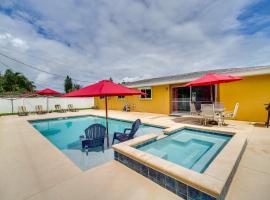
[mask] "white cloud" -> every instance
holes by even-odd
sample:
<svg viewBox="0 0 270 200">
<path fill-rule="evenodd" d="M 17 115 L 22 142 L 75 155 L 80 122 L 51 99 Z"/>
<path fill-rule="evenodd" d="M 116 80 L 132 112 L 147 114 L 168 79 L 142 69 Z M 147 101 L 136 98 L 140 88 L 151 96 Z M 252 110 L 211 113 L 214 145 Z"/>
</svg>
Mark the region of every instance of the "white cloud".
<svg viewBox="0 0 270 200">
<path fill-rule="evenodd" d="M 8 33 L 3 33 L 5 34 L 0 34 L 0 45 L 10 45 L 16 48 L 21 48 L 19 49 L 25 50 L 29 48 L 26 42 L 23 40 L 19 38 L 15 37 Z"/>
<path fill-rule="evenodd" d="M 26 0 L 22 6 L 19 1 L 5 1 L 9 4 L 1 6 L 16 9 L 8 16 L 0 13 L 0 52 L 6 51 L 9 55 L 53 73 L 70 76 L 76 79 L 95 81 L 111 77 L 116 81 L 126 80 L 134 80 L 143 78 L 208 69 L 252 65 L 260 65 L 269 64 L 270 43 L 269 36 L 263 32 L 259 32 L 253 35 L 245 35 L 238 31 L 243 26 L 237 17 L 254 1 L 246 0 L 207 0 L 203 1 L 199 0 L 186 1 L 182 0 L 172 0 L 168 1 L 160 0 L 151 1 L 147 0 L 95 0 L 91 1 L 83 0 L 54 1 L 50 0 Z M 63 87 L 63 77 L 49 76 L 9 62 L 15 68 L 24 72 L 41 85 Z"/>
</svg>

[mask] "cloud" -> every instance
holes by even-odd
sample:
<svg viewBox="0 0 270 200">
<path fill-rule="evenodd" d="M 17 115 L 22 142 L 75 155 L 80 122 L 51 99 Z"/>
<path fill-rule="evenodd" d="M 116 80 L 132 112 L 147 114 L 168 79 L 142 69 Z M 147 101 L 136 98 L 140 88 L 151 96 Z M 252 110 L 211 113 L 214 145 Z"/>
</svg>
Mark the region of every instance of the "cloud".
<svg viewBox="0 0 270 200">
<path fill-rule="evenodd" d="M 84 80 L 91 82 L 112 77 L 115 81 L 132 80 L 208 69 L 240 66 L 259 65 L 269 64 L 270 43 L 268 29 L 262 28 L 250 34 L 240 31 L 247 24 L 238 17 L 260 1 L 242 0 L 215 1 L 211 0 L 192 0 L 188 1 L 174 0 L 167 1 L 161 0 L 150 1 L 146 0 L 95 0 L 91 1 L 83 0 L 51 1 L 34 0 L 16 1 L 7 0 L 0 3 L 0 51 L 51 73 L 59 74 L 63 76 L 69 75 L 75 79 Z M 24 72 L 40 85 L 55 87 L 63 87 L 63 77 L 50 75 L 27 68 L 5 59 L 3 60 L 16 69 Z M 265 17 L 256 15 L 247 19 L 247 23 L 255 23 Z M 83 85 L 87 82 L 77 82 Z"/>
<path fill-rule="evenodd" d="M 5 34 L 0 34 L 0 43 L 7 45 L 10 45 L 16 48 L 20 48 L 24 50 L 28 49 L 29 47 L 24 40 L 20 39 L 21 38 L 13 37 L 11 34 L 7 33 L 3 33 Z"/>
</svg>

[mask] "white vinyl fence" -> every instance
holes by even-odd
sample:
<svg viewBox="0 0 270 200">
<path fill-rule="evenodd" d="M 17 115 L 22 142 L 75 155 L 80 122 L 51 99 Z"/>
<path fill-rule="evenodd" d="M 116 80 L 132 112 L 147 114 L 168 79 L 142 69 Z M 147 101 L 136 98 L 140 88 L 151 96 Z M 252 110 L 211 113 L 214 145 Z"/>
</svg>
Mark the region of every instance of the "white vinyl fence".
<svg viewBox="0 0 270 200">
<path fill-rule="evenodd" d="M 42 106 L 45 111 L 47 108 L 47 97 L 39 97 L 35 98 L 16 98 L 10 99 L 0 98 L 0 113 L 16 113 L 18 109 L 18 106 L 26 106 L 27 111 L 32 112 L 36 111 L 35 110 L 35 106 L 38 105 L 42 105 Z M 68 104 L 73 104 L 74 108 L 89 108 L 93 106 L 94 106 L 94 99 L 92 98 L 87 97 L 79 98 L 73 98 L 53 97 L 49 97 L 48 100 L 48 106 L 49 110 L 54 110 L 55 108 L 54 109 L 55 104 L 60 104 L 62 108 L 66 109 Z M 13 106 L 13 110 L 12 112 L 12 108 Z"/>
</svg>

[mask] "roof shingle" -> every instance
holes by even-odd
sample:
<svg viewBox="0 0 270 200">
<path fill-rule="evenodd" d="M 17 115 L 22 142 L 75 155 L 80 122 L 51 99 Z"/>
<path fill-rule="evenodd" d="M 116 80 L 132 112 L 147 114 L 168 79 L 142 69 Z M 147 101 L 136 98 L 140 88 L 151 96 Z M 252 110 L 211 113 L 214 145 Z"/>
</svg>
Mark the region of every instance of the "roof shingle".
<svg viewBox="0 0 270 200">
<path fill-rule="evenodd" d="M 195 79 L 200 77 L 205 74 L 210 73 L 215 73 L 228 74 L 242 76 L 249 76 L 263 74 L 270 74 L 270 66 L 257 66 L 255 67 L 246 67 L 236 68 L 218 69 L 212 70 L 202 71 L 187 73 L 160 77 L 141 80 L 126 83 L 127 86 L 132 87 L 141 87 L 146 86 L 161 85 L 166 84 L 183 83 L 188 82 Z"/>
</svg>

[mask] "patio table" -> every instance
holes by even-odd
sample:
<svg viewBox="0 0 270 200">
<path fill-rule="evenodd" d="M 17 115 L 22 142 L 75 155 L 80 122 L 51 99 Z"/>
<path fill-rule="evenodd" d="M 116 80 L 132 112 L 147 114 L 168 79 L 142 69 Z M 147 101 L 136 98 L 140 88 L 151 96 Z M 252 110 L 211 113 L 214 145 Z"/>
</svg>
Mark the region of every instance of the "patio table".
<svg viewBox="0 0 270 200">
<path fill-rule="evenodd" d="M 223 108 L 215 108 L 214 111 L 216 115 L 217 113 L 218 119 L 218 126 L 222 126 L 223 120 L 223 116 L 225 109 Z"/>
</svg>

